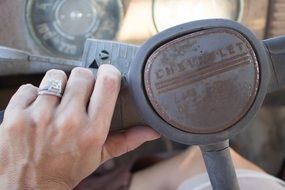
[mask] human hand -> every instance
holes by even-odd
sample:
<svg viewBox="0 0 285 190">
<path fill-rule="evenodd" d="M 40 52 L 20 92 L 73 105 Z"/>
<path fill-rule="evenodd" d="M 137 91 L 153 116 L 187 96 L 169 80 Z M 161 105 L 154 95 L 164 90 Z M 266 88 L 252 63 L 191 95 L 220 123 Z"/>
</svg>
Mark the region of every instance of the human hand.
<svg viewBox="0 0 285 190">
<path fill-rule="evenodd" d="M 41 87 L 51 80 L 61 81 L 63 87 L 66 86 L 62 99 L 55 96 L 47 95 L 38 95 L 38 88 L 31 85 L 22 85 L 11 99 L 6 109 L 3 122 L 0 127 L 0 189 L 71 189 L 76 186 L 79 182 L 90 174 L 101 164 L 108 159 L 118 156 L 134 149 L 146 141 L 154 140 L 160 136 L 152 129 L 145 127 L 134 127 L 124 132 L 108 135 L 111 120 L 120 87 L 121 76 L 119 71 L 110 65 L 104 65 L 99 68 L 96 80 L 91 71 L 81 68 L 77 68 L 72 71 L 68 81 L 64 72 L 57 70 L 51 70 L 47 72 L 41 83 Z"/>
</svg>

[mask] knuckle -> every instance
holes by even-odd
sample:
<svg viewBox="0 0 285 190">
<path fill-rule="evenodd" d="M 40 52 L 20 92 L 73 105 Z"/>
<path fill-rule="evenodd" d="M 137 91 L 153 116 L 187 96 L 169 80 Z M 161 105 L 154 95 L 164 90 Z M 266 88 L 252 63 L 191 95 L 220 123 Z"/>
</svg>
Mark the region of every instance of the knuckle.
<svg viewBox="0 0 285 190">
<path fill-rule="evenodd" d="M 37 91 L 37 87 L 36 87 L 31 84 L 23 84 L 25 85 L 21 85 L 18 89 L 16 93 L 12 96 L 11 100 L 14 100 L 18 98 L 22 98 L 20 97 L 24 94 L 25 95 L 27 94 L 32 95 L 30 94 L 35 95 Z"/>
<path fill-rule="evenodd" d="M 43 114 L 39 114 L 39 112 L 34 112 L 30 114 L 30 122 L 32 126 L 38 126 L 47 125 L 49 122 L 50 118 Z"/>
<path fill-rule="evenodd" d="M 101 77 L 103 86 L 111 91 L 118 90 L 120 86 L 120 81 L 121 81 L 119 76 L 111 72 L 105 72 L 107 73 L 102 73 Z"/>
<path fill-rule="evenodd" d="M 97 72 L 102 73 L 103 73 L 107 74 L 105 73 L 112 75 L 112 76 L 117 78 L 119 81 L 121 77 L 121 74 L 119 70 L 114 66 L 109 64 L 104 64 L 99 67 L 99 71 Z"/>
<path fill-rule="evenodd" d="M 28 83 L 29 84 L 25 84 L 21 85 L 21 87 L 19 88 L 24 89 L 28 89 L 33 88 L 33 85 Z"/>
<path fill-rule="evenodd" d="M 19 87 L 19 91 L 25 91 L 30 90 L 28 91 L 38 89 L 36 87 L 31 84 L 24 84 Z"/>
<path fill-rule="evenodd" d="M 95 80 L 95 78 L 93 74 L 89 69 L 81 68 L 77 67 L 72 70 L 71 75 L 69 79 L 71 80 L 72 77 L 72 81 L 73 79 L 75 83 L 79 83 L 88 84 L 93 83 Z"/>
<path fill-rule="evenodd" d="M 53 77 L 55 76 L 60 77 L 66 79 L 67 79 L 67 76 L 65 72 L 61 70 L 53 69 L 50 70 L 46 72 L 46 76 Z"/>
<path fill-rule="evenodd" d="M 65 129 L 69 129 L 79 127 L 82 123 L 81 119 L 78 115 L 72 114 L 62 114 L 62 116 L 58 117 L 55 121 L 55 123 L 56 127 Z"/>
<path fill-rule="evenodd" d="M 74 76 L 89 78 L 87 79 L 93 78 L 93 74 L 91 70 L 84 68 L 77 67 L 72 70 L 72 75 L 76 75 Z"/>
</svg>

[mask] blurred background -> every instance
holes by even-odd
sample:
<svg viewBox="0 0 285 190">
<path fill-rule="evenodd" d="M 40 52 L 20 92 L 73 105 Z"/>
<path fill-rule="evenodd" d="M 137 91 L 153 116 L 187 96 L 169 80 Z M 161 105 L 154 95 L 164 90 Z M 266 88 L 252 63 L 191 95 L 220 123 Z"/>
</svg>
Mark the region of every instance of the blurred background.
<svg viewBox="0 0 285 190">
<path fill-rule="evenodd" d="M 249 0 L 79 0 L 0 0 L 0 45 L 28 51 L 34 54 L 68 58 L 73 59 L 80 59 L 83 51 L 85 40 L 89 38 L 107 39 L 136 44 L 141 44 L 149 38 L 159 32 L 175 25 L 196 20 L 210 18 L 222 18 L 234 20 L 241 23 L 250 29 L 260 40 L 280 35 L 285 34 L 285 0 L 261 0 L 257 1 Z M 268 172 L 284 179 L 285 137 L 285 96 L 283 90 L 267 96 L 264 106 L 258 114 L 251 127 L 232 141 L 232 146 L 241 154 L 263 168 Z M 0 77 L 0 109 L 4 109 L 15 90 L 23 83 L 29 83 L 38 84 L 43 75 L 31 75 L 27 76 L 18 76 Z M 125 156 L 121 160 L 131 159 L 160 152 L 175 152 L 186 148 L 186 146 L 171 142 L 164 138 L 155 142 L 146 144 L 140 149 Z M 106 164 L 102 170 L 113 170 L 121 161 L 115 160 Z"/>
<path fill-rule="evenodd" d="M 86 38 L 96 38 L 121 41 L 131 43 L 140 44 L 158 32 L 179 24 L 195 20 L 210 18 L 222 18 L 234 20 L 243 24 L 251 29 L 256 35 L 260 39 L 266 38 L 282 34 L 285 30 L 284 16 L 285 2 L 282 0 L 260 0 L 257 2 L 249 0 L 79 0 L 0 0 L 0 14 L 1 18 L 0 29 L 0 44 L 29 51 L 34 53 L 72 58 L 80 58 L 83 50 L 84 44 Z"/>
</svg>

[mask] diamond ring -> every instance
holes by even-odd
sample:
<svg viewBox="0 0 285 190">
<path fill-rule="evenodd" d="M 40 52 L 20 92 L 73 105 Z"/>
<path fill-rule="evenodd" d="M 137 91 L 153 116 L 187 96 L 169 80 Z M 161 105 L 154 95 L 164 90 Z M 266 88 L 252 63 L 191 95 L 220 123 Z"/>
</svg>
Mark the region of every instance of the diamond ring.
<svg viewBox="0 0 285 190">
<path fill-rule="evenodd" d="M 62 82 L 57 80 L 49 80 L 44 86 L 40 87 L 38 91 L 38 95 L 51 95 L 56 96 L 60 98 L 62 97 L 63 90 L 62 89 Z"/>
</svg>

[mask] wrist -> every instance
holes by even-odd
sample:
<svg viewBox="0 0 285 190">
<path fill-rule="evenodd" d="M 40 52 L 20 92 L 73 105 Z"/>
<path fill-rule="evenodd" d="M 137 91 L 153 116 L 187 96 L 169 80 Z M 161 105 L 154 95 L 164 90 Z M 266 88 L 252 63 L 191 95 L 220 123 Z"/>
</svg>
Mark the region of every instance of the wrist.
<svg viewBox="0 0 285 190">
<path fill-rule="evenodd" d="M 71 190 L 73 189 L 67 186 L 68 185 L 53 184 L 49 184 L 47 185 L 43 185 L 39 186 L 36 188 L 30 188 L 28 189 L 32 189 L 47 190 L 52 190 L 50 189 L 55 190 Z"/>
<path fill-rule="evenodd" d="M 71 190 L 75 187 L 77 183 L 74 181 L 69 180 L 54 176 L 51 176 L 41 175 L 41 172 L 36 172 L 33 167 L 23 167 L 19 170 L 15 171 L 4 171 L 4 175 L 0 175 L 0 189 L 16 189 L 23 190 L 21 189 L 42 190 Z"/>
<path fill-rule="evenodd" d="M 70 187 L 67 185 L 68 184 L 55 182 L 43 183 L 35 185 L 28 184 L 25 182 L 14 182 L 10 183 L 6 181 L 5 183 L 0 183 L 0 189 L 17 189 L 22 190 L 26 189 L 37 190 L 70 190 L 74 189 Z"/>
</svg>

